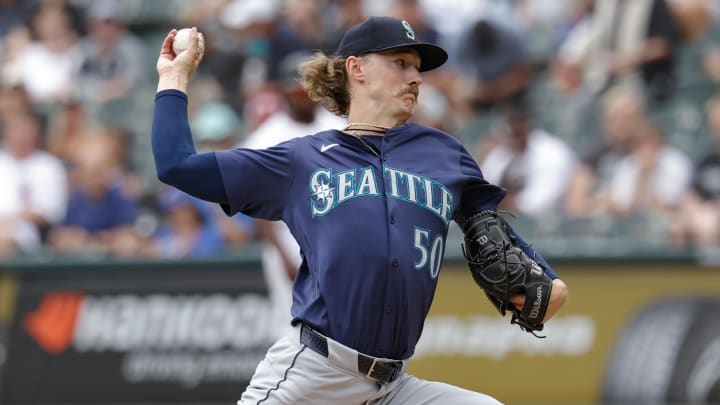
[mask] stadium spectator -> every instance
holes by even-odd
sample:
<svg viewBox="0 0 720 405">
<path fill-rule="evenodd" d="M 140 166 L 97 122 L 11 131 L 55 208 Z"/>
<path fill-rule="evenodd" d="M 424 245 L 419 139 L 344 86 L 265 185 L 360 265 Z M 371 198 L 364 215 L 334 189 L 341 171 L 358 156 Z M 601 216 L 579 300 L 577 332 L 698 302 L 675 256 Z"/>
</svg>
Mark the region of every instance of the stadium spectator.
<svg viewBox="0 0 720 405">
<path fill-rule="evenodd" d="M 0 202 L 0 256 L 31 252 L 41 248 L 44 234 L 50 226 L 60 221 L 65 213 L 67 202 L 67 177 L 65 169 L 60 160 L 41 149 L 41 127 L 36 117 L 26 114 L 21 114 L 9 117 L 2 121 L 2 149 L 0 149 L 0 188 L 4 191 Z"/>
<path fill-rule="evenodd" d="M 563 72 L 576 71 L 580 88 L 594 95 L 598 94 L 616 84 L 633 85 L 644 88 L 652 101 L 663 101 L 672 95 L 675 87 L 674 56 L 680 37 L 678 26 L 665 0 L 599 0 L 594 2 L 592 15 L 574 27 L 560 47 L 557 60 L 561 67 L 556 71 Z"/>
<path fill-rule="evenodd" d="M 11 84 L 8 84 L 0 86 L 0 123 L 10 120 L 14 117 L 21 115 L 32 115 L 39 116 L 35 111 L 36 107 L 32 102 L 25 88 L 19 84 L 9 85 Z"/>
<path fill-rule="evenodd" d="M 439 33 L 426 17 L 420 5 L 420 0 L 392 0 L 391 4 L 389 8 L 388 15 L 405 20 L 412 26 L 418 41 L 427 43 L 438 44 L 440 40 Z"/>
<path fill-rule="evenodd" d="M 153 237 L 153 241 L 144 253 L 154 257 L 170 259 L 213 257 L 224 249 L 222 234 L 211 216 L 209 204 L 171 187 L 165 187 L 158 196 L 158 204 L 163 216 L 162 223 Z"/>
<path fill-rule="evenodd" d="M 317 50 L 329 51 L 335 49 L 335 39 L 327 33 L 327 25 L 324 21 L 327 17 L 323 7 L 323 2 L 314 0 L 291 0 L 285 2 L 281 16 L 278 23 L 278 44 L 280 48 L 278 55 L 278 62 L 294 52 L 302 51 L 311 52 Z M 272 80 L 281 79 L 282 73 L 276 68 L 271 75 Z"/>
<path fill-rule="evenodd" d="M 257 149 L 265 148 L 295 137 L 299 134 L 306 135 L 314 133 L 324 129 L 344 127 L 344 121 L 340 118 L 320 107 L 310 99 L 300 85 L 296 71 L 296 65 L 310 54 L 304 52 L 299 52 L 285 57 L 280 67 L 282 77 L 277 83 L 284 98 L 284 108 L 271 116 L 262 126 L 251 133 L 241 145 L 248 148 Z M 286 133 L 292 133 L 297 135 L 290 136 Z"/>
<path fill-rule="evenodd" d="M 87 111 L 81 103 L 77 100 L 70 100 L 60 103 L 56 103 L 48 118 L 47 143 L 48 151 L 68 164 L 73 159 L 76 154 L 76 149 L 80 148 L 83 138 L 83 134 L 91 128 L 93 116 L 92 113 Z"/>
<path fill-rule="evenodd" d="M 463 34 L 480 19 L 487 19 L 517 27 L 519 20 L 513 9 L 513 2 L 492 0 L 455 0 L 451 2 L 446 0 L 418 0 L 420 6 L 430 25 L 438 31 L 439 37 L 438 45 L 445 47 L 452 59 L 447 62 L 453 64 L 452 56 L 458 53 L 458 47 L 464 45 L 460 39 Z"/>
<path fill-rule="evenodd" d="M 627 140 L 628 153 L 613 169 L 610 187 L 610 214 L 621 217 L 637 213 L 643 215 L 647 213 L 668 214 L 677 210 L 689 189 L 692 178 L 692 160 L 681 151 L 666 143 L 662 129 L 653 125 L 644 125 Z"/>
<path fill-rule="evenodd" d="M 126 189 L 120 161 L 111 135 L 101 134 L 87 134 L 82 137 L 71 161 L 70 182 L 70 193 L 67 210 L 64 221 L 58 226 L 50 230 L 48 238 L 50 244 L 55 250 L 63 252 L 109 252 L 117 234 L 124 232 L 130 232 L 138 213 L 139 199 Z"/>
<path fill-rule="evenodd" d="M 701 58 L 700 69 L 711 82 L 716 85 L 720 84 L 720 44 L 717 42 L 720 37 L 720 4 L 714 2 L 704 4 L 705 7 L 714 11 L 713 16 L 714 16 L 713 23 L 706 32 L 695 41 L 695 46 L 700 47 Z M 698 72 L 690 72 L 696 74 Z"/>
<path fill-rule="evenodd" d="M 603 136 L 592 145 L 590 151 L 582 159 L 580 164 L 576 169 L 571 179 L 565 202 L 565 212 L 571 216 L 583 216 L 608 213 L 610 205 L 610 192 L 609 187 L 614 169 L 618 163 L 629 151 L 628 141 L 638 129 L 647 124 L 645 101 L 641 94 L 631 88 L 615 87 L 602 96 L 600 112 L 602 119 L 602 134 L 593 134 Z"/>
<path fill-rule="evenodd" d="M 0 83 L 4 86 L 13 86 L 21 83 L 21 73 L 20 57 L 27 46 L 32 42 L 31 33 L 27 26 L 23 25 L 17 25 L 8 31 L 5 36 L 0 38 L 2 41 L 0 44 Z"/>
<path fill-rule="evenodd" d="M 713 7 L 718 7 L 705 0 L 668 0 L 668 5 L 670 10 L 677 22 L 678 28 L 685 42 L 691 42 L 703 36 L 711 29 L 713 22 Z"/>
<path fill-rule="evenodd" d="M 190 27 L 195 26 L 202 29 L 201 31 L 206 33 L 206 40 L 211 40 L 219 27 L 217 22 L 219 16 L 223 11 L 224 7 L 228 4 L 228 0 L 207 0 L 200 2 L 193 0 L 183 0 L 177 3 L 179 5 L 176 19 L 179 27 Z"/>
<path fill-rule="evenodd" d="M 5 37 L 10 32 L 19 27 L 28 25 L 30 20 L 34 5 L 30 2 L 25 0 L 2 0 L 0 3 L 0 38 Z"/>
<path fill-rule="evenodd" d="M 280 34 L 278 20 L 280 11 L 278 0 L 235 0 L 228 3 L 219 16 L 219 21 L 223 29 L 226 43 L 217 49 L 208 65 L 209 72 L 215 77 L 225 91 L 223 99 L 230 103 L 236 110 L 241 111 L 246 128 L 250 131 L 254 129 L 275 112 L 281 109 L 282 98 L 271 86 L 275 70 L 285 51 L 295 46 L 302 50 L 302 45 L 297 39 L 291 44 L 285 44 L 286 40 L 293 40 L 287 36 Z"/>
<path fill-rule="evenodd" d="M 358 23 L 362 22 L 367 16 L 366 2 L 362 0 L 338 0 L 329 2 L 330 12 L 333 18 L 329 19 L 330 26 L 328 35 L 332 44 L 336 45 L 339 44 L 342 34 L 348 29 Z"/>
<path fill-rule="evenodd" d="M 34 103 L 48 104 L 73 98 L 75 94 L 77 82 L 76 74 L 81 55 L 78 43 L 78 34 L 72 28 L 69 15 L 60 8 L 42 8 L 32 19 L 32 31 L 35 39 L 23 49 L 18 57 L 18 65 L 21 83 L 27 90 Z"/>
<path fill-rule="evenodd" d="M 94 2 L 94 0 L 30 0 L 29 3 L 32 10 L 32 15 L 36 15 L 48 10 L 61 12 L 68 17 L 71 30 L 76 33 L 79 37 L 83 37 L 87 35 L 86 16 L 86 11 L 90 3 Z M 82 4 L 83 1 L 86 3 Z"/>
<path fill-rule="evenodd" d="M 479 161 L 479 165 L 486 179 L 505 188 L 508 192 L 499 208 L 535 217 L 544 214 L 561 214 L 563 206 L 562 202 L 570 177 L 576 166 L 576 157 L 568 145 L 559 138 L 541 129 L 535 127 L 528 111 L 521 107 L 513 105 L 505 108 L 503 114 L 503 127 L 498 138 L 492 140 L 493 144 Z"/>
<path fill-rule="evenodd" d="M 99 0 L 91 3 L 88 10 L 89 26 L 89 36 L 80 42 L 81 59 L 78 76 L 78 92 L 77 97 L 85 103 L 96 105 L 112 100 L 130 97 L 134 89 L 144 81 L 144 46 L 138 37 L 127 30 L 127 24 L 123 15 L 120 2 L 113 0 Z"/>
<path fill-rule="evenodd" d="M 545 67 L 552 58 L 558 45 L 563 39 L 571 27 L 583 16 L 585 4 L 593 0 L 516 0 L 511 2 L 513 9 L 518 21 L 515 25 L 521 33 L 531 58 L 536 66 Z"/>
<path fill-rule="evenodd" d="M 574 175 L 566 200 L 567 213 L 575 216 L 598 215 L 604 214 L 622 217 L 634 214 L 653 213 L 664 214 L 676 209 L 689 187 L 692 169 L 691 159 L 682 152 L 666 143 L 663 131 L 647 119 L 644 98 L 639 92 L 630 88 L 619 87 L 608 92 L 603 100 L 604 140 L 590 152 Z"/>
<path fill-rule="evenodd" d="M 710 99 L 706 105 L 706 111 L 709 127 L 709 131 L 716 149 L 710 151 L 699 161 L 694 170 L 692 188 L 684 199 L 675 221 L 671 224 L 670 243 L 676 246 L 686 246 L 690 244 L 703 248 L 720 246 L 720 94 Z"/>
<path fill-rule="evenodd" d="M 521 103 L 525 101 L 526 91 L 533 77 L 533 69 L 531 60 L 519 32 L 512 30 L 508 27 L 488 19 L 481 19 L 473 25 L 460 39 L 460 43 L 465 45 L 458 50 L 458 68 L 463 74 L 460 78 L 460 82 L 456 88 L 464 91 L 465 101 L 478 110 L 490 108 L 508 103 Z"/>
</svg>

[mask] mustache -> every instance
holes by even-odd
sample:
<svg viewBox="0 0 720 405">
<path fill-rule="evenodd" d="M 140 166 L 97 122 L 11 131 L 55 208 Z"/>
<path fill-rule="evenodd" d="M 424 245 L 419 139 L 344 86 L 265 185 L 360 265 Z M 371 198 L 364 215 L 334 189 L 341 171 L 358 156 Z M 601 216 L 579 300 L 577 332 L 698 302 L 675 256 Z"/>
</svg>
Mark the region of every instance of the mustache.
<svg viewBox="0 0 720 405">
<path fill-rule="evenodd" d="M 414 96 L 417 100 L 419 93 L 419 87 L 415 86 L 408 86 L 400 91 L 400 95 L 410 94 Z"/>
</svg>

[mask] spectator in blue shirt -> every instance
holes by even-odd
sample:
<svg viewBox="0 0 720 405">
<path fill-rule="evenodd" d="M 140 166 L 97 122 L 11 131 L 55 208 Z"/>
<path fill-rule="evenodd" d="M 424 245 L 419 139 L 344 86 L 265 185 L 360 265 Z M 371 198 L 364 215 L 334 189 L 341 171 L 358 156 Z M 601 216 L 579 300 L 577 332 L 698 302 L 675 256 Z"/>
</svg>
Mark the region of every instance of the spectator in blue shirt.
<svg viewBox="0 0 720 405">
<path fill-rule="evenodd" d="M 120 165 L 114 153 L 113 142 L 109 135 L 101 134 L 93 134 L 84 137 L 70 162 L 71 167 L 69 200 L 65 218 L 61 225 L 51 231 L 49 236 L 50 246 L 59 251 L 88 251 L 104 252 L 108 250 L 118 233 L 130 231 L 138 214 L 138 199 L 125 189 Z"/>
<path fill-rule="evenodd" d="M 175 259 L 184 258 L 195 258 L 210 257 L 221 252 L 224 247 L 223 235 L 213 217 L 210 204 L 170 187 L 161 190 L 158 203 L 164 220 L 154 237 L 153 250 L 150 254 L 158 257 Z"/>
</svg>

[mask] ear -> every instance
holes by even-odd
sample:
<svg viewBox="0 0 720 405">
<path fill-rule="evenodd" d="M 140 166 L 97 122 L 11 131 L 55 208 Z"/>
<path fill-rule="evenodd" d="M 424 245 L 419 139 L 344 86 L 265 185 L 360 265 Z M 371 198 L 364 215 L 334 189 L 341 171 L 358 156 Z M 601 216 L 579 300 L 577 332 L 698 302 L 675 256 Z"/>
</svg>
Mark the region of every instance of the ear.
<svg viewBox="0 0 720 405">
<path fill-rule="evenodd" d="M 364 81 L 363 62 L 361 58 L 354 56 L 349 56 L 345 62 L 345 66 L 348 78 L 349 79 L 353 79 L 362 82 Z"/>
</svg>

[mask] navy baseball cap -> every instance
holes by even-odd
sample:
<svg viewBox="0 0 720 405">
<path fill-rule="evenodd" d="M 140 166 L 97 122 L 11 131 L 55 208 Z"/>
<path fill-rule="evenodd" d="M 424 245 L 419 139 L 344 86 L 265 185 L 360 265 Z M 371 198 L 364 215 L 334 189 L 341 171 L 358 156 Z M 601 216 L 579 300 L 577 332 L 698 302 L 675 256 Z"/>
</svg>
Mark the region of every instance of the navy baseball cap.
<svg viewBox="0 0 720 405">
<path fill-rule="evenodd" d="M 447 52 L 440 47 L 432 44 L 418 42 L 414 31 L 407 21 L 390 17 L 371 17 L 365 21 L 350 28 L 343 37 L 338 47 L 336 55 L 346 58 L 350 56 L 359 56 L 370 53 L 405 47 L 417 50 L 421 60 L 420 71 L 424 72 L 441 66 L 448 58 Z"/>
</svg>

